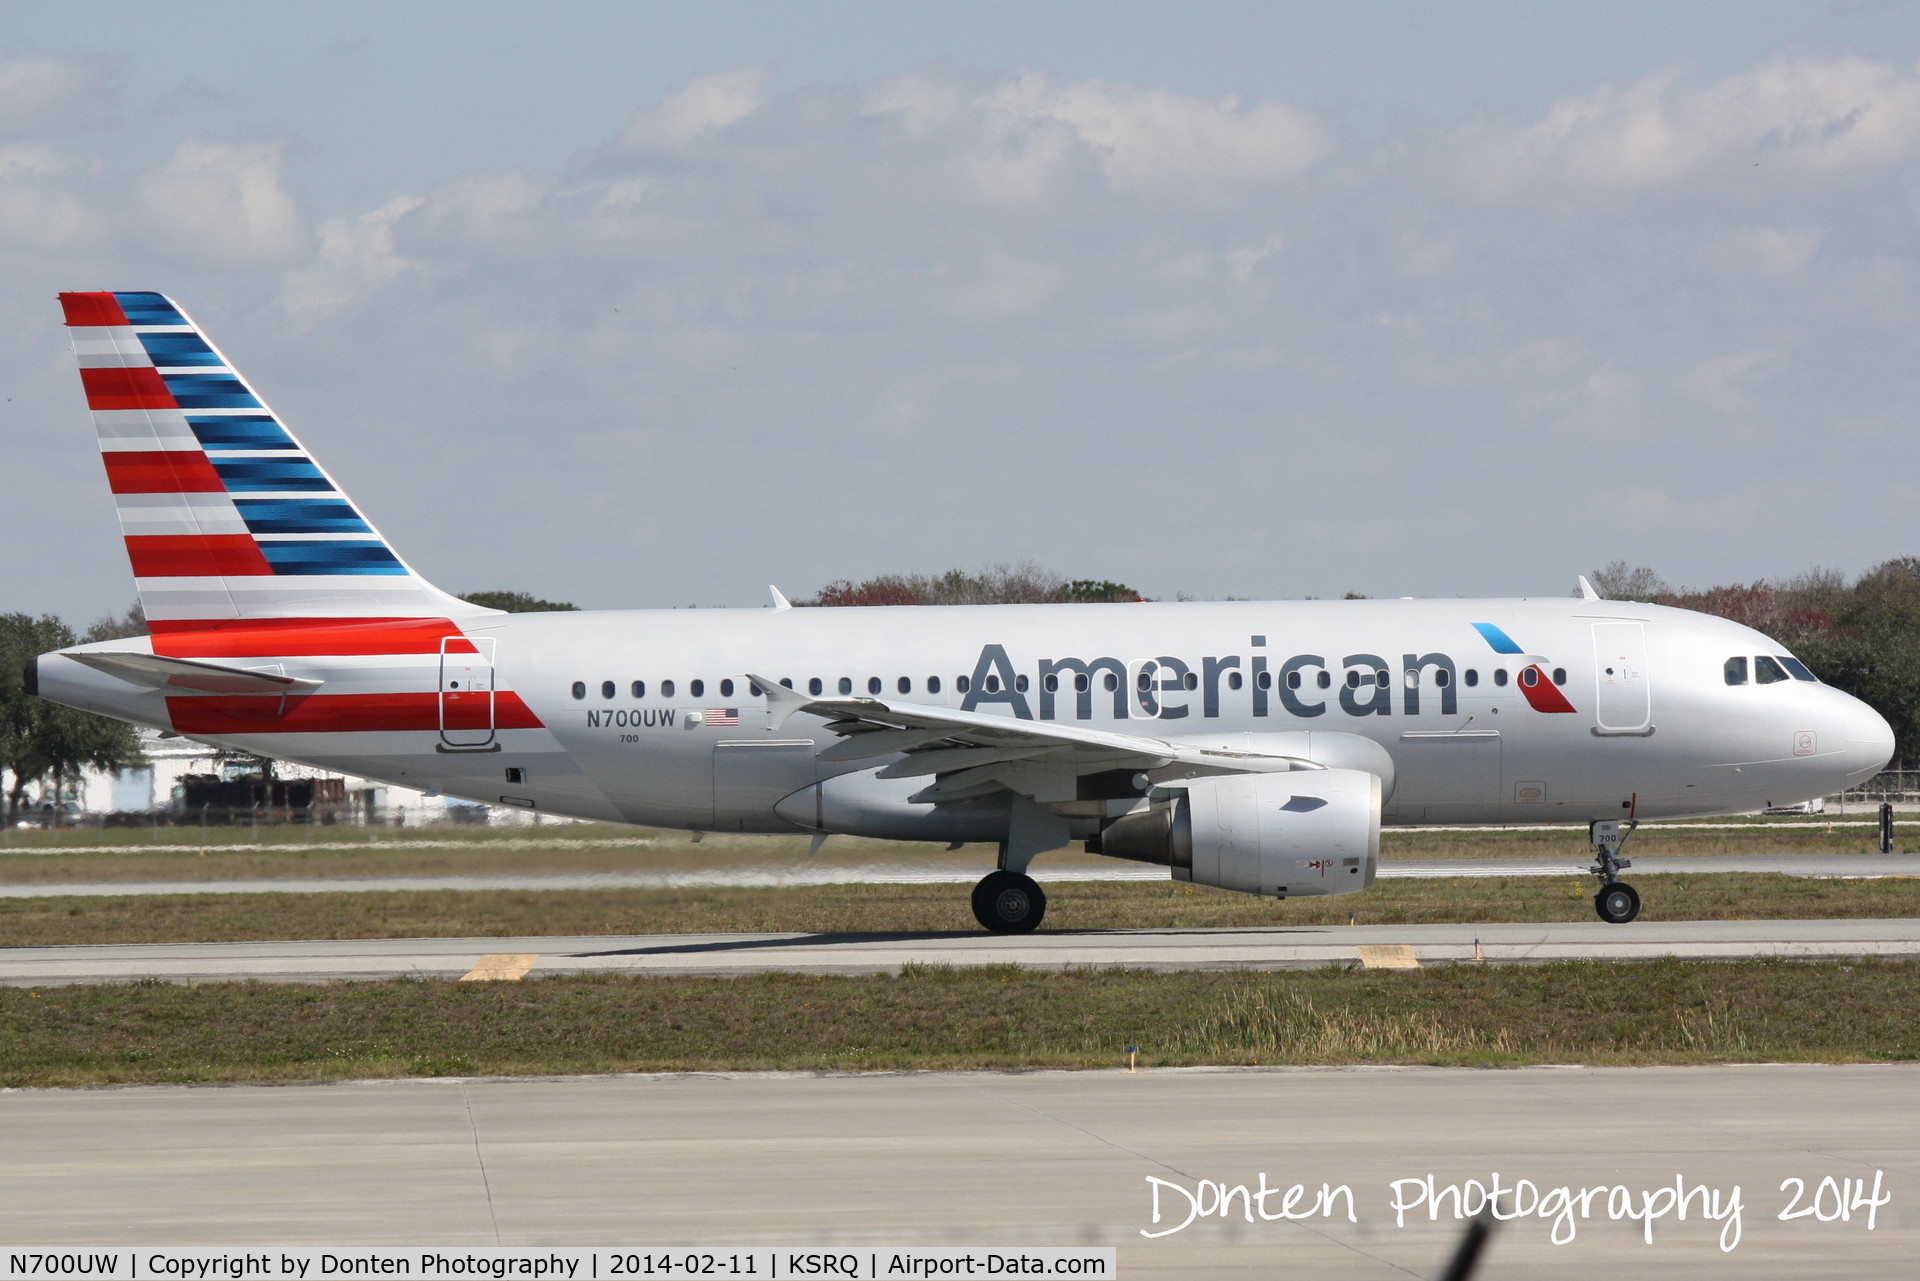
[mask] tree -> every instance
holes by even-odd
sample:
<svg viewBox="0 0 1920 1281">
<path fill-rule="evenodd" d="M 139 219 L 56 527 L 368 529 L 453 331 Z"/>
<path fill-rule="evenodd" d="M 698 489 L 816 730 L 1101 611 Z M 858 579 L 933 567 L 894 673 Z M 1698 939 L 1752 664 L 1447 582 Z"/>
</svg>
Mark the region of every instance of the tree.
<svg viewBox="0 0 1920 1281">
<path fill-rule="evenodd" d="M 142 603 L 136 599 L 122 616 L 107 615 L 97 620 L 90 626 L 82 639 L 88 643 L 100 641 L 145 636 L 149 630 Z"/>
<path fill-rule="evenodd" d="M 566 612 L 577 611 L 578 607 L 572 603 L 549 601 L 521 592 L 494 590 L 470 593 L 461 598 L 473 604 L 512 613 L 529 612 Z"/>
<path fill-rule="evenodd" d="M 1662 578 L 1650 567 L 1644 565 L 1631 567 L 1623 560 L 1615 560 L 1590 574 L 1588 579 L 1604 599 L 1652 602 L 1670 591 Z"/>
<path fill-rule="evenodd" d="M 81 711 L 26 694 L 22 669 L 32 657 L 76 643 L 71 629 L 57 617 L 11 613 L 0 616 L 0 769 L 6 772 L 6 823 L 14 823 L 27 786 L 51 773 L 56 799 L 61 798 L 66 782 L 85 768 L 120 769 L 145 763 L 134 729 L 123 722 Z"/>
<path fill-rule="evenodd" d="M 1032 561 L 990 564 L 974 574 L 954 568 L 939 575 L 882 575 L 856 582 L 842 578 L 826 585 L 812 597 L 794 603 L 803 606 L 934 605 L 1138 601 L 1139 594 L 1123 584 L 1100 580 L 1070 580 Z"/>
</svg>

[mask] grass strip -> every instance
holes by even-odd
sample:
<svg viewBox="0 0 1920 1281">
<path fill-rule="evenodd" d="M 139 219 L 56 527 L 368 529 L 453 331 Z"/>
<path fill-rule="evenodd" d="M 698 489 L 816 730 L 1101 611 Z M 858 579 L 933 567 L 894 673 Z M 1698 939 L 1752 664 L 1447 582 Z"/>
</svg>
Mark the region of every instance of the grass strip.
<svg viewBox="0 0 1920 1281">
<path fill-rule="evenodd" d="M 745 978 L 565 976 L 507 984 L 406 980 L 326 985 L 124 985 L 0 990 L 0 1086 L 39 1086 L 660 1071 L 1089 1068 L 1121 1065 L 1134 1044 L 1146 1065 L 1402 1064 L 1493 1066 L 1573 1062 L 1632 1065 L 1760 1061 L 1891 1061 L 1920 1057 L 1920 963 L 1767 962 L 1575 962 L 1519 967 L 1458 966 L 1396 973 L 1344 970 L 1268 973 L 1085 971 L 918 967 L 894 976 L 767 975 Z"/>
<path fill-rule="evenodd" d="M 0 946 L 317 939 L 792 932 L 870 933 L 977 931 L 964 884 L 857 885 L 745 888 L 222 894 L 0 899 Z M 1049 887 L 1048 931 L 1345 924 L 1461 923 L 1581 921 L 1593 919 L 1591 877 L 1503 877 L 1384 881 L 1364 894 L 1278 901 L 1170 882 L 1062 882 Z M 1636 876 L 1648 920 L 1920 918 L 1920 879 L 1825 880 L 1763 873 Z"/>
</svg>

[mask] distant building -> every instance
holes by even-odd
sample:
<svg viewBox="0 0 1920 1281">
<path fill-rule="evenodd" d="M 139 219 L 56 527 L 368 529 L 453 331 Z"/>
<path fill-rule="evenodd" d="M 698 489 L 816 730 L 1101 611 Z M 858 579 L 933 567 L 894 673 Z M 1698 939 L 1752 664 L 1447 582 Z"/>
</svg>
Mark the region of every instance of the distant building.
<svg viewBox="0 0 1920 1281">
<path fill-rule="evenodd" d="M 224 758 L 217 749 L 188 738 L 142 729 L 138 734 L 148 765 L 120 771 L 86 770 L 77 781 L 70 779 L 61 798 L 53 797 L 50 777 L 28 787 L 22 821 L 42 826 L 60 805 L 68 822 L 194 822 L 199 815 L 190 811 L 189 798 L 217 798 L 215 821 L 230 821 L 235 815 L 217 811 L 246 807 L 245 789 L 209 787 L 210 783 L 242 779 L 250 773 L 246 761 Z M 275 780 L 318 785 L 281 790 L 282 806 L 276 815 L 270 802 L 261 804 L 262 821 L 286 821 L 284 798 L 289 789 L 295 798 L 318 796 L 314 814 L 332 822 L 414 825 L 448 822 L 521 823 L 540 820 L 514 808 L 478 805 L 395 785 L 276 761 Z"/>
</svg>

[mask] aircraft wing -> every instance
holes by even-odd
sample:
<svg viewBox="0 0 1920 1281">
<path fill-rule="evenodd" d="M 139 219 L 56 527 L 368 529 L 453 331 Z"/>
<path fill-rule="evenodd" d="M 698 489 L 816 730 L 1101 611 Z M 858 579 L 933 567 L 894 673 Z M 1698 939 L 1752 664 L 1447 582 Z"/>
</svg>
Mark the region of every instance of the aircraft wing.
<svg viewBox="0 0 1920 1281">
<path fill-rule="evenodd" d="M 769 703 L 770 728 L 778 729 L 797 713 L 819 716 L 843 740 L 821 751 L 820 760 L 842 762 L 901 754 L 905 757 L 880 769 L 880 778 L 929 777 L 929 785 L 913 795 L 914 802 L 952 801 L 1007 789 L 1047 805 L 1079 800 L 1078 779 L 1083 775 L 1119 770 L 1151 773 L 1155 779 L 1323 768 L 1305 759 L 1203 748 L 1147 736 L 1081 728 L 871 697 L 827 697 L 805 695 L 764 678 L 749 675 Z"/>
<path fill-rule="evenodd" d="M 250 669 L 197 660 L 180 659 L 139 652 L 92 651 L 70 653 L 69 658 L 137 685 L 161 690 L 170 695 L 287 695 L 307 693 L 323 684 L 321 680 L 286 676 L 275 667 Z"/>
</svg>

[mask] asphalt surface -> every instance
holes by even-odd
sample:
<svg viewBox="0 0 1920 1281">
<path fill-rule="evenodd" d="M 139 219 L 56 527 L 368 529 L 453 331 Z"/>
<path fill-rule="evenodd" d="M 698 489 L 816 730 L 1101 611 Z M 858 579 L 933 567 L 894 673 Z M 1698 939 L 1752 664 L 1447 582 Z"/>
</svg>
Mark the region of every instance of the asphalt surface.
<svg viewBox="0 0 1920 1281">
<path fill-rule="evenodd" d="M 351 878 L 288 877 L 157 881 L 89 881 L 0 884 L 0 898 L 95 897 L 138 895 L 432 891 L 492 891 L 762 887 L 877 883 L 900 884 L 973 884 L 989 869 L 979 860 L 962 863 L 748 866 L 574 874 L 396 876 Z M 1632 875 L 1768 872 L 1811 878 L 1876 878 L 1920 875 L 1920 855 L 1840 854 L 1750 854 L 1634 858 Z M 1580 877 L 1592 860 L 1582 853 L 1552 859 L 1388 860 L 1379 864 L 1379 878 L 1520 877 Z M 1032 870 L 1041 882 L 1168 881 L 1166 868 L 1121 862 L 1049 866 L 1043 859 Z"/>
<path fill-rule="evenodd" d="M 730 975 L 780 971 L 823 973 L 893 973 L 908 964 L 949 965 L 1016 964 L 1040 968 L 1119 966 L 1169 970 L 1228 968 L 1278 969 L 1361 964 L 1513 963 L 1585 958 L 1598 959 L 1920 956 L 1920 920 L 1785 920 L 1607 923 L 1592 922 L 1058 932 L 1009 937 L 976 932 L 837 935 L 782 933 L 98 945 L 0 948 L 0 983 L 29 986 L 156 979 L 175 982 L 258 981 L 293 982 L 400 977 L 523 977 L 575 972 Z"/>
<path fill-rule="evenodd" d="M 1445 1187 L 1527 1180 L 1538 1190 L 1624 1189 L 1618 1204 L 1635 1212 L 1675 1184 L 1719 1195 L 1722 1219 L 1703 1220 L 1697 1193 L 1683 1222 L 1609 1218 L 1614 1192 L 1599 1192 L 1553 1243 L 1554 1219 L 1534 1214 L 1501 1227 L 1479 1278 L 1911 1278 L 1920 1253 L 1920 1065 L 1635 1069 L 1331 1069 L 855 1075 L 760 1074 L 0 1092 L 0 1239 L 10 1250 L 41 1245 L 795 1245 L 1115 1245 L 1122 1278 L 1401 1278 L 1434 1276 L 1459 1232 Z M 1154 1240 L 1140 1234 L 1177 1227 L 1202 1179 L 1258 1190 L 1263 1173 L 1270 1187 L 1348 1188 L 1356 1223 L 1336 1192 L 1333 1215 L 1248 1223 L 1240 1204 Z M 1431 1176 L 1443 1200 L 1439 1222 L 1418 1207 L 1396 1227 L 1393 1183 Z M 1865 1192 L 1841 1219 L 1831 1192 L 1818 1198 L 1820 1216 L 1778 1217 L 1813 1201 L 1823 1179 L 1863 1181 Z M 1163 1180 L 1160 1224 L 1153 1224 L 1150 1178 Z"/>
</svg>

